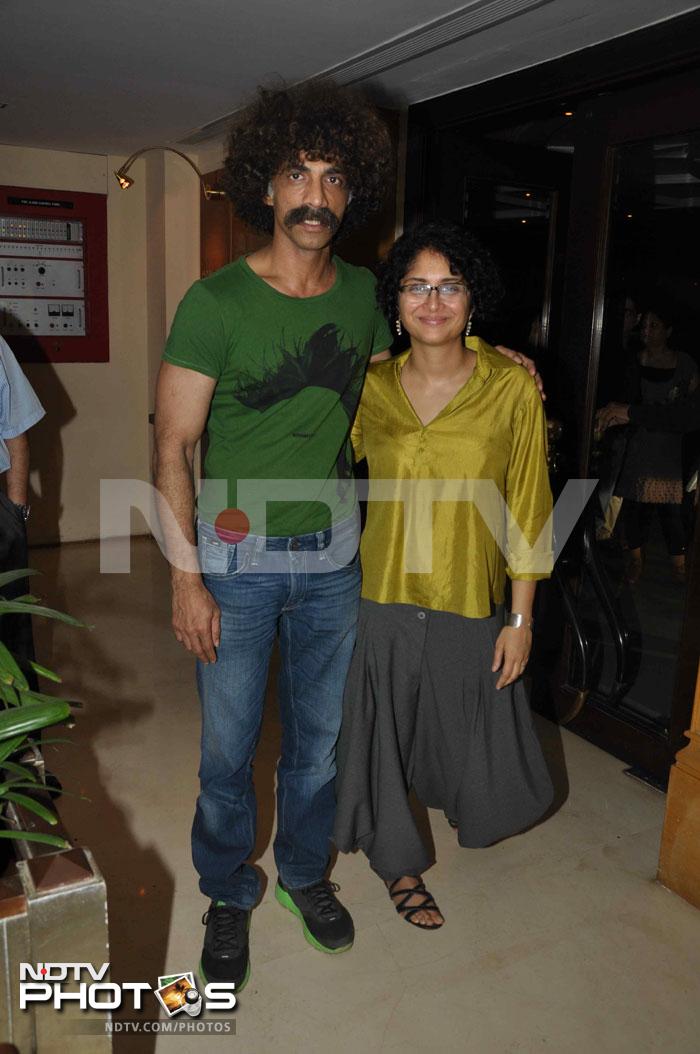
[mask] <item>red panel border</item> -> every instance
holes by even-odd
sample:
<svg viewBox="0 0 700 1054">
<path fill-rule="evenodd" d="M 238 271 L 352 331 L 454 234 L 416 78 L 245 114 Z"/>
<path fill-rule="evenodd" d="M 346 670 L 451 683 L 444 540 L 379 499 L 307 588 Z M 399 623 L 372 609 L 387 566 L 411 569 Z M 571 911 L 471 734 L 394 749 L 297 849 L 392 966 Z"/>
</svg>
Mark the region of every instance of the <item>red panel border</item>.
<svg viewBox="0 0 700 1054">
<path fill-rule="evenodd" d="M 83 336 L 10 336 L 5 338 L 21 362 L 84 363 L 109 362 L 108 276 L 107 267 L 107 194 L 75 192 L 3 185 L 0 189 L 0 213 L 4 215 L 17 215 L 35 218 L 69 219 L 81 221 L 84 225 L 85 249 L 84 261 L 86 298 L 85 303 L 87 334 Z M 20 205 L 9 203 L 9 197 L 71 201 L 72 208 Z"/>
</svg>

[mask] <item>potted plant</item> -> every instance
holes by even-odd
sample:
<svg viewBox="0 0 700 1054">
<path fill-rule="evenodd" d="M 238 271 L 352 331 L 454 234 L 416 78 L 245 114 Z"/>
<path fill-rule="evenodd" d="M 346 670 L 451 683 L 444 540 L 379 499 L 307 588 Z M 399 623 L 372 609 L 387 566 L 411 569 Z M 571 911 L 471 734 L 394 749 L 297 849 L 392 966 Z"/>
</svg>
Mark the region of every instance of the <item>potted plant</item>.
<svg viewBox="0 0 700 1054">
<path fill-rule="evenodd" d="M 28 751 L 37 751 L 34 734 L 70 718 L 70 701 L 33 690 L 18 662 L 0 638 L 0 839 L 41 842 L 59 849 L 69 849 L 69 844 L 62 836 L 40 831 L 28 831 L 17 828 L 17 816 L 23 811 L 33 813 L 51 826 L 57 825 L 56 813 L 37 797 L 37 793 L 44 790 L 43 767 L 39 768 L 25 761 Z M 41 605 L 37 597 L 30 594 L 11 600 L 3 598 L 3 590 L 10 583 L 34 574 L 31 570 L 23 569 L 0 574 L 0 615 L 19 614 L 35 615 L 55 619 L 76 626 L 84 626 L 78 619 Z M 60 683 L 61 679 L 55 672 L 31 660 L 28 664 L 36 674 L 55 683 Z"/>
<path fill-rule="evenodd" d="M 22 963 L 103 961 L 108 952 L 105 883 L 89 850 L 72 846 L 51 803 L 40 747 L 60 739 L 39 737 L 40 733 L 70 718 L 71 701 L 36 690 L 29 671 L 50 682 L 60 683 L 60 677 L 53 671 L 33 661 L 21 664 L 0 638 L 0 846 L 10 851 L 0 863 L 0 974 L 5 980 L 5 998 L 0 1001 L 0 1044 L 9 1043 L 22 1054 L 39 1050 L 58 1053 L 69 1049 L 80 1017 L 96 1016 L 104 1022 L 104 1015 L 83 1011 L 73 1003 L 58 1014 L 49 1002 L 33 1004 L 24 1012 L 19 1010 Z M 42 605 L 31 593 L 11 600 L 2 595 L 8 585 L 35 573 L 26 569 L 0 574 L 0 616 L 22 614 L 55 619 L 74 626 L 84 626 L 79 620 Z M 86 1054 L 111 1051 L 110 1035 L 97 1033 L 84 1041 Z"/>
</svg>

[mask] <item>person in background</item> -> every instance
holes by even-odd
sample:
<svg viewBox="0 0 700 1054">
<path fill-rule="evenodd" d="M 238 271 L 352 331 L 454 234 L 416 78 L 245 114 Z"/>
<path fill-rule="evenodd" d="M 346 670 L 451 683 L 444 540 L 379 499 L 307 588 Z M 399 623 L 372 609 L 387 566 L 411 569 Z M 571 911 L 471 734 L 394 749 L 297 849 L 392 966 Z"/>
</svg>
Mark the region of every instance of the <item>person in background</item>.
<svg viewBox="0 0 700 1054">
<path fill-rule="evenodd" d="M 596 417 L 596 429 L 600 432 L 619 426 L 631 425 L 644 428 L 649 433 L 664 432 L 681 436 L 700 431 L 700 386 L 685 397 L 675 402 L 667 403 L 623 403 L 611 402 L 598 411 Z M 698 468 L 696 467 L 686 490 L 694 492 L 693 504 L 698 505 Z"/>
<path fill-rule="evenodd" d="M 657 512 L 671 562 L 674 577 L 681 582 L 685 577 L 685 533 L 681 512 L 683 497 L 683 438 L 675 432 L 650 432 L 639 426 L 628 438 L 624 461 L 615 486 L 615 494 L 623 499 L 622 517 L 629 554 L 627 577 L 631 584 L 637 583 L 642 571 L 644 546 L 647 542 L 653 515 Z M 643 314 L 640 333 L 643 344 L 638 356 L 638 371 L 642 402 L 651 405 L 662 403 L 673 404 L 698 388 L 698 370 L 691 357 L 672 346 L 672 319 L 670 310 L 665 304 L 655 303 L 648 306 Z"/>
<path fill-rule="evenodd" d="M 28 567 L 26 522 L 29 516 L 28 492 L 30 457 L 27 433 L 44 415 L 44 410 L 6 341 L 0 336 L 0 473 L 4 484 L 0 491 L 0 574 Z M 0 621 L 0 639 L 21 662 L 34 658 L 31 621 L 27 615 L 4 615 Z M 0 594 L 9 600 L 27 592 L 27 579 L 18 579 L 0 589 Z"/>
</svg>

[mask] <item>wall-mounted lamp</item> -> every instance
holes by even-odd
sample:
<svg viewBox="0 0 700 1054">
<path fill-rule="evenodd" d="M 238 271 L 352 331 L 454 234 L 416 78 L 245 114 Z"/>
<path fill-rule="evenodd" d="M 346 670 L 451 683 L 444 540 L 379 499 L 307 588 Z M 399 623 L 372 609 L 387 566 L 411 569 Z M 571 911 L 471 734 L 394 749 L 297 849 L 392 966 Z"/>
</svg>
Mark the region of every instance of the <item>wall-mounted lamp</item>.
<svg viewBox="0 0 700 1054">
<path fill-rule="evenodd" d="M 114 174 L 121 188 L 127 191 L 133 184 L 135 179 L 127 174 L 129 169 L 138 157 L 150 150 L 163 150 L 175 153 L 190 165 L 198 176 L 204 196 L 206 200 L 220 199 L 226 196 L 224 191 L 211 188 L 204 180 L 202 173 L 190 157 L 176 149 L 168 147 L 158 147 L 154 146 L 140 149 L 130 156 L 127 160 Z"/>
</svg>

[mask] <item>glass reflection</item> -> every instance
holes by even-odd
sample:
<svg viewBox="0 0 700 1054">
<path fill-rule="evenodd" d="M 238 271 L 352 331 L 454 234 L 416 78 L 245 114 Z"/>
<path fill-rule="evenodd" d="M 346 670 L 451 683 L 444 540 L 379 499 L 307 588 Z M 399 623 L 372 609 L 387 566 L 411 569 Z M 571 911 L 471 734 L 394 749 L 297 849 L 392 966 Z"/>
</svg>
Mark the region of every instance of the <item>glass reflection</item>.
<svg viewBox="0 0 700 1054">
<path fill-rule="evenodd" d="M 599 416 L 591 469 L 600 479 L 594 546 L 612 609 L 608 613 L 589 581 L 581 585 L 583 605 L 594 665 L 595 698 L 665 732 L 668 724 L 684 610 L 688 554 L 695 523 L 700 419 L 693 394 L 698 390 L 698 326 L 700 322 L 700 290 L 697 277 L 697 246 L 700 233 L 700 137 L 696 133 L 629 145 L 618 150 L 597 405 L 609 407 Z M 622 660 L 615 642 L 624 641 Z"/>
</svg>

